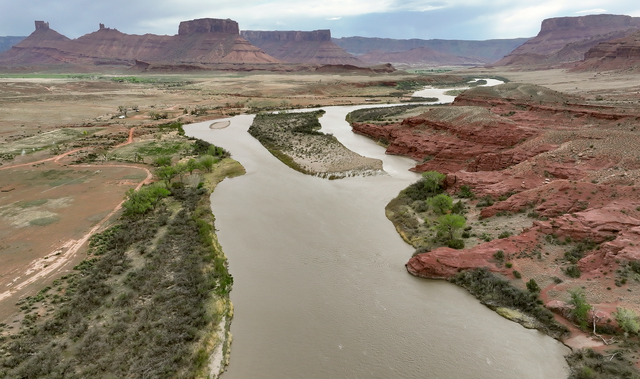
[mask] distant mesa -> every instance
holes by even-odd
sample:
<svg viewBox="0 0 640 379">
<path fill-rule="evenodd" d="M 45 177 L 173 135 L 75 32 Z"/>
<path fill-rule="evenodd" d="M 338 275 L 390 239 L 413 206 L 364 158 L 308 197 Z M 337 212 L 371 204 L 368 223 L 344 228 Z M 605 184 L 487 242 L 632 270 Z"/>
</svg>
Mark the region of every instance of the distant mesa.
<svg viewBox="0 0 640 379">
<path fill-rule="evenodd" d="M 218 19 L 205 18 L 203 19 L 199 19 L 181 22 L 179 25 L 179 30 L 178 35 L 182 36 L 200 33 L 219 33 L 239 35 L 239 27 L 237 22 L 229 19 L 224 20 Z"/>
<path fill-rule="evenodd" d="M 332 38 L 333 42 L 358 58 L 367 62 L 378 62 L 385 61 L 409 65 L 419 64 L 430 65 L 456 65 L 477 62 L 481 64 L 488 64 L 498 61 L 528 40 L 528 38 L 502 39 L 497 39 L 481 41 L 466 40 L 420 39 L 401 39 L 358 37 L 345 37 L 341 38 Z M 391 54 L 385 57 L 381 54 Z"/>
<path fill-rule="evenodd" d="M 418 47 L 407 51 L 399 52 L 385 52 L 378 50 L 370 51 L 358 57 L 361 60 L 369 64 L 375 64 L 388 62 L 394 65 L 412 65 L 421 66 L 425 65 L 432 66 L 445 66 L 449 65 L 462 66 L 481 66 L 486 64 L 487 62 L 476 58 L 464 57 L 436 51 L 428 47 Z"/>
<path fill-rule="evenodd" d="M 235 64 L 239 63 L 268 64 L 280 63 L 279 60 L 269 55 L 240 36 L 237 21 L 206 18 L 180 22 L 178 34 L 173 36 L 165 36 L 149 34 L 141 35 L 129 35 L 101 24 L 97 31 L 72 40 L 49 28 L 49 23 L 42 21 L 35 21 L 36 31 L 0 55 L 0 65 L 7 67 L 56 67 L 108 65 L 134 66 L 137 61 L 180 65 Z"/>
<path fill-rule="evenodd" d="M 494 66 L 542 66 L 551 67 L 583 60 L 588 51 L 602 42 L 623 38 L 640 30 L 640 17 L 634 17 L 623 15 L 617 15 L 601 14 L 576 17 L 566 17 L 546 19 L 542 23 L 540 32 L 537 36 L 529 40 L 499 61 Z"/>
<path fill-rule="evenodd" d="M 364 66 L 365 63 L 332 42 L 331 34 L 330 30 L 301 31 L 247 31 L 240 32 L 242 36 L 256 46 L 262 49 L 268 54 L 284 62 L 295 63 L 327 64 L 332 65 L 347 65 Z"/>
</svg>

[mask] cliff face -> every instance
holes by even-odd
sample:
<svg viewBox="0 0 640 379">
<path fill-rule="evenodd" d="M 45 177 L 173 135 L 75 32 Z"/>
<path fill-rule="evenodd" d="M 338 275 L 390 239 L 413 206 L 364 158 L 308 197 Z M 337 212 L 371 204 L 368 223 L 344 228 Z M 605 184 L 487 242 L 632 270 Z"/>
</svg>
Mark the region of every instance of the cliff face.
<svg viewBox="0 0 640 379">
<path fill-rule="evenodd" d="M 626 36 L 640 29 L 640 17 L 633 17 L 622 15 L 608 15 L 604 14 L 575 17 L 567 17 L 547 19 L 542 22 L 541 29 L 537 36 L 529 40 L 499 61 L 494 64 L 498 66 L 513 65 L 551 65 L 582 60 L 588 50 L 602 42 Z"/>
<path fill-rule="evenodd" d="M 529 38 L 505 39 L 501 39 L 481 41 L 449 40 L 435 39 L 431 40 L 413 39 L 402 40 L 398 39 L 378 38 L 356 37 L 343 37 L 332 41 L 350 53 L 358 56 L 375 51 L 386 53 L 405 53 L 418 48 L 428 48 L 443 54 L 449 54 L 454 57 L 452 63 L 458 62 L 461 57 L 468 60 L 480 61 L 484 63 L 490 63 L 495 62 L 503 57 L 524 43 Z"/>
<path fill-rule="evenodd" d="M 197 33 L 221 33 L 239 35 L 239 28 L 237 22 L 229 19 L 223 20 L 206 18 L 204 19 L 200 19 L 188 21 L 184 21 L 179 24 L 179 30 L 178 35 L 189 35 Z"/>
<path fill-rule="evenodd" d="M 433 66 L 456 65 L 483 65 L 487 62 L 478 59 L 456 56 L 451 54 L 439 52 L 427 47 L 419 47 L 405 52 L 387 53 L 378 50 L 374 50 L 360 56 L 359 59 L 365 62 L 373 64 L 384 63 L 390 63 L 394 65 L 428 65 Z"/>
<path fill-rule="evenodd" d="M 0 66 L 25 66 L 70 65 L 85 66 L 106 64 L 125 65 L 132 65 L 137 61 L 177 64 L 244 63 L 275 63 L 280 62 L 251 44 L 239 35 L 238 23 L 231 20 L 206 19 L 181 22 L 178 35 L 172 36 L 165 36 L 149 34 L 141 35 L 129 35 L 100 24 L 99 30 L 76 39 L 71 40 L 49 28 L 49 24 L 42 21 L 36 21 L 36 30 L 21 42 L 0 55 Z"/>
<path fill-rule="evenodd" d="M 329 30 L 318 30 L 314 31 L 242 31 L 241 35 L 256 46 L 262 49 L 268 54 L 283 61 L 293 63 L 305 63 L 324 64 L 364 66 L 363 62 L 347 52 L 332 42 L 331 35 Z"/>
<path fill-rule="evenodd" d="M 574 69 L 578 71 L 599 70 L 631 70 L 635 72 L 640 72 L 640 31 L 623 38 L 603 42 L 595 46 L 585 53 L 585 61 Z"/>
</svg>

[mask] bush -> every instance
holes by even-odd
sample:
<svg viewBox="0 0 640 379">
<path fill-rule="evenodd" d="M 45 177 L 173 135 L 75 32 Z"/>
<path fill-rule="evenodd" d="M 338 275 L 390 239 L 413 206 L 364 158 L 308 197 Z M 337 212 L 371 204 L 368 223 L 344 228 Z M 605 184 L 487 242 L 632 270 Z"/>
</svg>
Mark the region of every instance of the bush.
<svg viewBox="0 0 640 379">
<path fill-rule="evenodd" d="M 429 203 L 434 209 L 437 213 L 444 214 L 451 210 L 453 205 L 453 201 L 452 198 L 445 194 L 438 194 L 429 200 Z"/>
<path fill-rule="evenodd" d="M 515 278 L 520 279 L 522 277 L 521 273 L 516 270 L 513 270 L 512 272 Z"/>
<path fill-rule="evenodd" d="M 464 214 L 467 212 L 466 209 L 465 204 L 461 201 L 459 201 L 455 203 L 451 209 L 451 212 L 457 214 Z"/>
<path fill-rule="evenodd" d="M 581 272 L 578 266 L 574 264 L 574 265 L 567 266 L 566 268 L 563 268 L 563 272 L 569 277 L 574 278 L 578 278 L 581 276 Z"/>
<path fill-rule="evenodd" d="M 502 231 L 498 236 L 499 239 L 502 239 L 510 237 L 513 234 L 509 231 Z"/>
<path fill-rule="evenodd" d="M 495 201 L 491 195 L 487 195 L 480 199 L 476 205 L 477 208 L 487 207 L 492 205 L 496 202 Z"/>
<path fill-rule="evenodd" d="M 586 297 L 582 289 L 576 289 L 568 291 L 571 297 L 568 303 L 574 307 L 570 312 L 570 315 L 579 326 L 583 329 L 587 329 L 588 325 L 588 316 L 592 306 L 586 301 Z"/>
<path fill-rule="evenodd" d="M 507 307 L 516 309 L 537 319 L 543 324 L 542 330 L 553 336 L 559 337 L 569 332 L 565 327 L 557 323 L 554 318 L 552 312 L 540 305 L 535 294 L 517 288 L 511 285 L 508 281 L 503 279 L 492 273 L 485 267 L 461 272 L 452 277 L 450 281 L 466 289 L 483 303 L 494 309 L 498 307 Z"/>
<path fill-rule="evenodd" d="M 458 197 L 463 198 L 471 199 L 475 198 L 475 194 L 472 192 L 471 188 L 467 185 L 462 185 L 460 188 L 458 193 L 457 194 Z"/>
<path fill-rule="evenodd" d="M 503 250 L 498 250 L 493 254 L 493 258 L 500 262 L 504 261 L 505 257 L 505 255 Z"/>
<path fill-rule="evenodd" d="M 529 292 L 534 293 L 538 293 L 542 290 L 534 279 L 530 279 L 526 284 L 526 286 Z"/>
<path fill-rule="evenodd" d="M 620 327 L 625 333 L 626 335 L 631 334 L 637 334 L 640 329 L 640 319 L 636 313 L 632 310 L 620 307 L 618 306 L 614 316 Z"/>
<path fill-rule="evenodd" d="M 465 245 L 464 241 L 461 239 L 454 239 L 448 241 L 447 245 L 449 248 L 458 249 L 464 249 Z"/>
</svg>

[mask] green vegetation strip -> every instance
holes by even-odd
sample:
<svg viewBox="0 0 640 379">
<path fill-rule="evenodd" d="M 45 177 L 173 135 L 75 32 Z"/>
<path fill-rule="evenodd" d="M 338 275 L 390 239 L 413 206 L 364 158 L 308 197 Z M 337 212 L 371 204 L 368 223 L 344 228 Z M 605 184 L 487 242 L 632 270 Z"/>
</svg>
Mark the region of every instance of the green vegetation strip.
<svg viewBox="0 0 640 379">
<path fill-rule="evenodd" d="M 228 175 L 237 175 L 243 172 L 240 165 L 226 157 L 228 152 L 202 141 L 194 143 L 194 153 L 204 153 L 199 159 L 202 165 L 177 164 L 175 170 L 186 176 L 186 170 L 207 170 L 204 176 L 213 182 L 210 186 L 200 182 L 190 186 L 187 180 L 161 182 L 127 194 L 123 215 L 113 226 L 91 238 L 88 258 L 74 268 L 76 272 L 57 280 L 34 296 L 25 298 L 18 303 L 25 314 L 20 330 L 12 331 L 12 326 L 0 325 L 0 331 L 11 331 L 0 337 L 0 378 L 195 378 L 209 377 L 209 364 L 213 351 L 221 345 L 224 353 L 229 352 L 228 339 L 221 341 L 217 330 L 220 325 L 228 329 L 232 312 L 229 296 L 233 280 L 228 271 L 226 260 L 214 232 L 214 217 L 210 209 L 209 196 L 214 185 Z M 219 154 L 210 167 L 203 163 L 213 157 L 209 153 Z"/>
</svg>

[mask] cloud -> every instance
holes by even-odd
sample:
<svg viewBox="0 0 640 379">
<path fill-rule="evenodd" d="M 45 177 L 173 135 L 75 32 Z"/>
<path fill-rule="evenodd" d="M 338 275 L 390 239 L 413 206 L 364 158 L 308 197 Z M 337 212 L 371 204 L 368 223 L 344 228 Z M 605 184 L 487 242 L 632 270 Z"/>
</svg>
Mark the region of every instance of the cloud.
<svg viewBox="0 0 640 379">
<path fill-rule="evenodd" d="M 73 39 L 96 30 L 99 22 L 128 34 L 177 34 L 179 21 L 210 17 L 236 20 L 242 29 L 281 30 L 284 24 L 290 30 L 331 29 L 334 34 L 344 36 L 365 35 L 370 37 L 409 38 L 479 39 L 524 37 L 536 35 L 544 18 L 570 16 L 607 12 L 640 16 L 637 0 L 583 0 L 579 2 L 548 0 L 431 0 L 247 0 L 240 1 L 216 0 L 117 0 L 88 2 L 84 0 L 0 0 L 0 35 L 29 35 L 34 29 L 33 20 L 49 21 L 53 29 Z"/>
<path fill-rule="evenodd" d="M 587 10 L 583 10 L 575 12 L 577 14 L 602 14 L 607 12 L 607 10 L 605 9 L 591 9 Z"/>
</svg>

